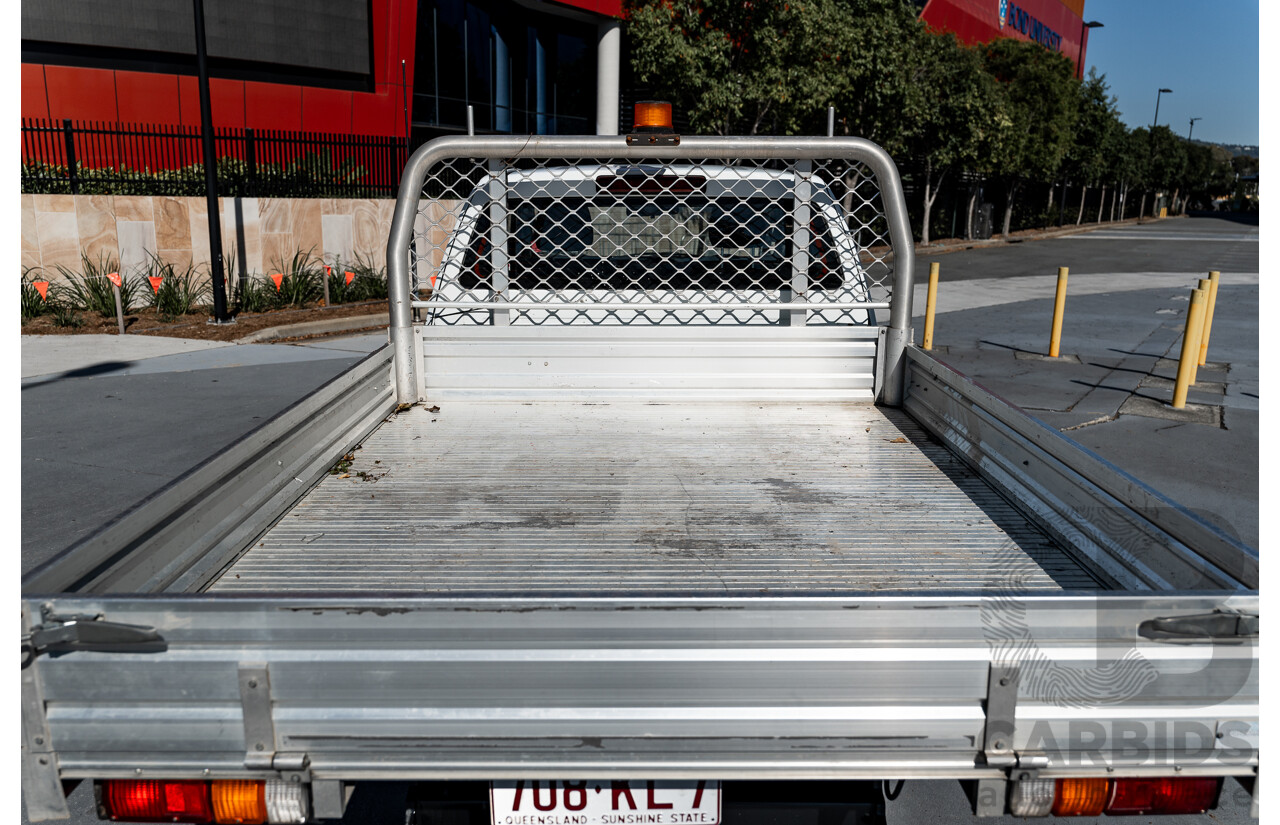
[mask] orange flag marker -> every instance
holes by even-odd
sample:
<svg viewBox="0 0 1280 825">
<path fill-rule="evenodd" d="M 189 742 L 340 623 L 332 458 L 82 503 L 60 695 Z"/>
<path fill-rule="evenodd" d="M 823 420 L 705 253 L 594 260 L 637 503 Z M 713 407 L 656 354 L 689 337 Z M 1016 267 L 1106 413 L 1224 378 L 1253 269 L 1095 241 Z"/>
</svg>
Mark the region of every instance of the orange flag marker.
<svg viewBox="0 0 1280 825">
<path fill-rule="evenodd" d="M 345 284 L 350 285 L 355 277 L 354 273 L 351 271 L 345 271 Z"/>
<path fill-rule="evenodd" d="M 109 281 L 117 288 L 122 288 L 122 279 L 119 272 L 111 272 L 106 275 Z"/>
<path fill-rule="evenodd" d="M 153 289 L 153 292 L 158 294 L 158 290 L 162 284 L 163 276 L 148 276 L 148 280 Z"/>
<path fill-rule="evenodd" d="M 278 292 L 281 288 L 282 282 L 284 276 L 280 273 L 272 273 L 271 278 Z"/>
<path fill-rule="evenodd" d="M 47 293 L 49 285 L 49 281 L 34 281 L 33 285 L 39 294 L 42 300 L 47 300 Z"/>
</svg>

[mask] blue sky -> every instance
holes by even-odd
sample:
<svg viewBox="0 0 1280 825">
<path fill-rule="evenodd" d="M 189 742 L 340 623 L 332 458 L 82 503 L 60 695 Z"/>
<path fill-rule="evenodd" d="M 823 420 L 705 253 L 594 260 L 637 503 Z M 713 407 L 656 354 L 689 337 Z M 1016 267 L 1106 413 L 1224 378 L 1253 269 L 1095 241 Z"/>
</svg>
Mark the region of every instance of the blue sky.
<svg viewBox="0 0 1280 825">
<path fill-rule="evenodd" d="M 1185 137 L 1189 118 L 1198 117 L 1192 137 L 1222 143 L 1259 144 L 1259 0 L 1085 0 L 1084 20 L 1102 22 L 1104 27 L 1091 30 L 1085 68 L 1094 67 L 1106 78 L 1124 121 L 1129 127 L 1151 126 L 1159 87 L 1172 89 L 1174 93 L 1160 95 L 1159 122 Z"/>
</svg>

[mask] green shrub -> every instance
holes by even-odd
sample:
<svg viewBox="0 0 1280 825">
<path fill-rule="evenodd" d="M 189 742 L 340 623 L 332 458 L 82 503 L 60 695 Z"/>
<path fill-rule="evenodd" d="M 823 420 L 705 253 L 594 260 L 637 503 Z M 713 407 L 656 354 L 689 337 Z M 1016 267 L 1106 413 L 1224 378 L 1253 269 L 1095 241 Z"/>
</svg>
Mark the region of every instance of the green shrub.
<svg viewBox="0 0 1280 825">
<path fill-rule="evenodd" d="M 50 308 L 46 299 L 42 297 L 34 285 L 35 278 L 29 276 L 37 268 L 25 267 L 22 274 L 21 295 L 21 316 L 24 323 L 49 312 Z"/>
<path fill-rule="evenodd" d="M 368 170 L 351 159 L 335 163 L 331 151 L 308 152 L 286 163 L 258 163 L 256 179 L 250 177 L 247 162 L 235 158 L 223 157 L 216 161 L 218 192 L 223 197 L 248 196 L 273 197 L 377 197 L 386 195 L 373 187 L 358 185 Z M 197 163 L 171 170 L 134 169 L 122 164 L 118 167 L 89 168 L 77 163 L 76 173 L 80 194 L 200 196 L 207 194 L 203 163 Z M 71 186 L 67 166 L 35 160 L 22 162 L 21 188 L 23 193 L 71 194 Z"/>
<path fill-rule="evenodd" d="M 277 262 L 274 271 L 282 273 L 283 279 L 276 296 L 276 307 L 302 307 L 319 299 L 322 293 L 321 279 L 324 271 L 311 257 L 311 252 L 298 250 L 287 263 Z M 274 289 L 274 282 L 269 285 Z"/>
<path fill-rule="evenodd" d="M 384 267 L 374 267 L 371 262 L 357 254 L 356 262 L 350 268 L 355 277 L 348 288 L 349 296 L 346 300 L 353 302 L 386 299 L 388 295 L 387 275 Z"/>
<path fill-rule="evenodd" d="M 341 259 L 336 259 L 332 265 L 329 277 L 329 295 L 331 304 L 351 303 L 387 298 L 387 284 L 385 268 L 376 268 L 357 253 L 356 262 L 345 262 Z M 349 285 L 346 281 L 346 275 L 348 271 L 352 272 L 353 278 Z"/>
<path fill-rule="evenodd" d="M 180 271 L 171 263 L 163 261 L 155 255 L 150 255 L 150 260 L 145 274 L 138 280 L 150 289 L 148 278 L 158 276 L 162 279 L 158 289 L 152 293 L 151 303 L 162 321 L 171 322 L 195 311 L 208 303 L 209 286 L 190 262 Z"/>
<path fill-rule="evenodd" d="M 250 276 L 245 276 L 238 280 L 232 294 L 233 313 L 257 313 L 269 311 L 276 307 L 277 296 L 274 284 L 267 280 Z"/>
<path fill-rule="evenodd" d="M 118 261 L 106 254 L 100 254 L 96 262 L 92 260 L 85 254 L 81 254 L 81 273 L 76 273 L 60 265 L 56 267 L 65 282 L 63 299 L 74 308 L 97 313 L 104 317 L 115 317 L 116 311 L 113 285 L 107 277 L 108 273 L 119 271 Z M 122 278 L 120 290 L 122 311 L 128 313 L 141 303 L 141 286 L 138 280 Z"/>
<path fill-rule="evenodd" d="M 55 290 L 51 284 L 48 307 L 52 322 L 58 327 L 80 327 L 83 323 L 76 306 L 68 300 L 67 294 L 62 290 Z"/>
</svg>

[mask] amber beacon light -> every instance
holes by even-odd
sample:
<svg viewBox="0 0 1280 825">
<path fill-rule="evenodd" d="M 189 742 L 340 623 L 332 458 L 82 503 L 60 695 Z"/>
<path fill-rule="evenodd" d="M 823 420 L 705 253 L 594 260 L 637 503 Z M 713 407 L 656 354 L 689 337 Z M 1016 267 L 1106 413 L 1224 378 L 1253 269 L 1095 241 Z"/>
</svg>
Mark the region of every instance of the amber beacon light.
<svg viewBox="0 0 1280 825">
<path fill-rule="evenodd" d="M 642 101 L 636 103 L 634 107 L 634 125 L 637 130 L 646 129 L 654 129 L 668 132 L 673 130 L 672 122 L 672 107 L 670 103 L 655 101 Z"/>
<path fill-rule="evenodd" d="M 628 145 L 678 145 L 680 138 L 674 133 L 672 113 L 672 106 L 669 102 L 655 101 L 639 101 L 634 104 L 634 124 L 632 132 L 626 136 Z"/>
</svg>

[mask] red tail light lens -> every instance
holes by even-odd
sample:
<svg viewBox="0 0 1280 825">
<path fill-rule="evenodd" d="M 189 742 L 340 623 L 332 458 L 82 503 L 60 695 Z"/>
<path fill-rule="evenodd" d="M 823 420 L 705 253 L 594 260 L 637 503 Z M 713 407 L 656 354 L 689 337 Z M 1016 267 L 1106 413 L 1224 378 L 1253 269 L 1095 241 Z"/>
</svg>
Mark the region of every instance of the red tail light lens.
<svg viewBox="0 0 1280 825">
<path fill-rule="evenodd" d="M 1202 813 L 1213 806 L 1219 794 L 1221 782 L 1220 778 L 1168 778 L 1138 779 L 1116 779 L 1111 798 L 1106 807 L 1106 812 L 1111 815 Z"/>
<path fill-rule="evenodd" d="M 163 822 L 210 823 L 213 819 L 207 783 L 195 781 L 108 780 L 103 782 L 102 800 L 106 815 L 111 820 L 150 822 Z"/>
</svg>

